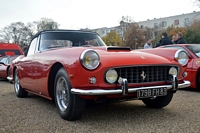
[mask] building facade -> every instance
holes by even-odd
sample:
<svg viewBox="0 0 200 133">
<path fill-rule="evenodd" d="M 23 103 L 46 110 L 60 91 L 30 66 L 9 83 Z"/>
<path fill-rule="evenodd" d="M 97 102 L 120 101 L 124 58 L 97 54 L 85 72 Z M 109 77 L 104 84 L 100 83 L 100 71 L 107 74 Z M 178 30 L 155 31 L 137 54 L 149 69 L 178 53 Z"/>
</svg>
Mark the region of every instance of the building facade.
<svg viewBox="0 0 200 133">
<path fill-rule="evenodd" d="M 154 34 L 152 35 L 155 37 L 157 33 L 156 30 L 156 29 L 159 30 L 163 28 L 167 28 L 169 26 L 180 27 L 184 27 L 193 23 L 194 21 L 199 20 L 200 20 L 200 11 L 196 12 L 195 10 L 194 12 L 190 13 L 173 16 L 161 18 L 155 18 L 151 20 L 149 19 L 146 21 L 141 21 L 137 22 L 141 29 L 145 29 L 145 27 L 154 28 L 155 30 Z M 131 23 L 121 21 L 119 26 L 112 27 L 108 28 L 106 27 L 95 29 L 90 30 L 97 33 L 101 36 L 99 37 L 103 37 L 105 36 L 112 30 L 116 31 L 119 35 L 123 42 L 124 37 L 124 33 L 127 29 L 130 24 Z"/>
<path fill-rule="evenodd" d="M 155 18 L 151 20 L 148 19 L 147 21 L 143 21 L 137 22 L 142 30 L 143 29 L 146 27 L 152 28 L 156 28 L 160 27 L 161 28 L 168 28 L 166 27 L 174 25 L 172 26 L 176 27 L 184 27 L 191 24 L 192 23 L 197 20 L 200 20 L 200 11 L 198 12 L 194 11 L 194 12 L 186 14 L 179 15 L 173 16 L 162 18 Z"/>
</svg>

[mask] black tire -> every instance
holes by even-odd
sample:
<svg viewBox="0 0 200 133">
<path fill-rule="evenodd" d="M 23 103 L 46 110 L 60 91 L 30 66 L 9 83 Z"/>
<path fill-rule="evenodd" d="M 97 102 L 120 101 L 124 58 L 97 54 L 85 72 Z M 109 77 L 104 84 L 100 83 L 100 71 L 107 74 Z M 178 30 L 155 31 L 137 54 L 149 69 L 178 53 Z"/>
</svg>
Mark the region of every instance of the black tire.
<svg viewBox="0 0 200 133">
<path fill-rule="evenodd" d="M 142 99 L 143 103 L 148 107 L 155 108 L 161 108 L 167 106 L 171 101 L 173 97 L 173 92 L 167 92 L 169 93 L 165 96 L 161 96 L 154 99 L 146 98 L 148 99 Z"/>
<path fill-rule="evenodd" d="M 18 76 L 18 72 L 16 68 L 15 72 L 14 77 L 15 75 L 14 82 L 14 87 L 15 93 L 17 97 L 22 98 L 27 97 L 28 93 L 28 92 L 23 89 L 20 84 L 20 82 Z"/>
<path fill-rule="evenodd" d="M 71 88 L 72 88 L 67 74 L 64 68 L 60 68 L 57 73 L 56 76 L 54 86 L 54 96 L 56 105 L 60 115 L 63 119 L 71 121 L 79 119 L 82 115 L 85 108 L 85 100 L 79 97 L 78 96 L 71 93 Z"/>
<path fill-rule="evenodd" d="M 197 73 L 196 78 L 196 87 L 199 92 L 200 90 L 200 69 Z"/>
</svg>

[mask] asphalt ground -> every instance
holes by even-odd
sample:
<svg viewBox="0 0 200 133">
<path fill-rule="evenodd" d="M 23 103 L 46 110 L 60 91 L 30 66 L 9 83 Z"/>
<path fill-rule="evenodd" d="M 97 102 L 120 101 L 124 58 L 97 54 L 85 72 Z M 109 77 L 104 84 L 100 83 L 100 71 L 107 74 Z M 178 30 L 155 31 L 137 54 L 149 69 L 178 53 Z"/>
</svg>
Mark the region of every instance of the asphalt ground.
<svg viewBox="0 0 200 133">
<path fill-rule="evenodd" d="M 17 98 L 14 93 L 13 84 L 11 84 L 6 81 L 0 80 L 0 133 L 70 133 L 200 133 L 200 92 L 190 89 L 190 88 L 179 90 L 175 93 L 171 103 L 167 106 L 161 109 L 156 109 L 148 108 L 144 105 L 142 101 L 138 100 L 134 100 L 122 102 L 109 103 L 97 104 L 91 104 L 86 106 L 85 111 L 81 119 L 74 121 L 67 121 L 62 119 L 59 115 L 54 102 L 32 94 L 29 94 L 27 98 Z"/>
</svg>

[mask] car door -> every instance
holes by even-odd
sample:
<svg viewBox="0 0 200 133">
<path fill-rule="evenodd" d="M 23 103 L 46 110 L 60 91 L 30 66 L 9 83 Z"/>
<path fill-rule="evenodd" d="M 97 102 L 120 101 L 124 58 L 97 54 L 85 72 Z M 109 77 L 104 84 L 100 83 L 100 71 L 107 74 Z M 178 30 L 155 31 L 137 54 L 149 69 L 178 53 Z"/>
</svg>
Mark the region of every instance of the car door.
<svg viewBox="0 0 200 133">
<path fill-rule="evenodd" d="M 35 52 L 35 50 L 37 46 L 37 38 L 35 38 L 31 41 L 28 51 L 26 56 L 25 54 L 25 57 L 18 62 L 18 67 L 20 74 L 20 82 L 22 86 L 23 87 L 29 90 L 30 90 L 34 91 L 35 77 L 34 79 L 33 68 L 33 59 Z"/>
<path fill-rule="evenodd" d="M 39 46 L 37 48 L 39 48 L 35 51 L 38 51 L 34 54 L 33 65 L 33 73 L 35 80 L 35 87 L 37 92 L 42 95 L 47 96 L 48 96 L 48 73 L 50 69 L 50 62 L 51 58 L 49 57 L 52 57 L 48 55 L 49 51 L 48 49 L 44 49 L 42 48 L 44 47 L 39 45 L 45 45 L 40 41 L 38 41 Z"/>
</svg>

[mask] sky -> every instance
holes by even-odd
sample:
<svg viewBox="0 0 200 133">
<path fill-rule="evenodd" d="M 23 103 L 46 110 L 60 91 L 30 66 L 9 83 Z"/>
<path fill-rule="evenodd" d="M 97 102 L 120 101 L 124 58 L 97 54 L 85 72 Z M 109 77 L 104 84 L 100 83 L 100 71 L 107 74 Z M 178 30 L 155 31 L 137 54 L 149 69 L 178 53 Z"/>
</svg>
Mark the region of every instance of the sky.
<svg viewBox="0 0 200 133">
<path fill-rule="evenodd" d="M 160 18 L 190 13 L 194 11 L 200 11 L 200 7 L 198 8 L 194 2 L 196 0 L 164 0 L 166 1 L 158 0 L 0 0 L 0 29 L 1 29 L 15 22 L 22 22 L 26 24 L 29 22 L 38 21 L 42 18 L 51 18 L 60 25 L 59 28 L 62 29 L 77 29 L 86 28 L 93 29 L 105 27 L 111 27 L 118 26 L 122 16 L 129 16 L 136 22 L 141 21 L 145 21 L 148 19 Z"/>
</svg>

